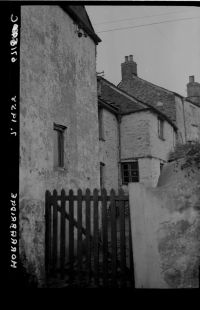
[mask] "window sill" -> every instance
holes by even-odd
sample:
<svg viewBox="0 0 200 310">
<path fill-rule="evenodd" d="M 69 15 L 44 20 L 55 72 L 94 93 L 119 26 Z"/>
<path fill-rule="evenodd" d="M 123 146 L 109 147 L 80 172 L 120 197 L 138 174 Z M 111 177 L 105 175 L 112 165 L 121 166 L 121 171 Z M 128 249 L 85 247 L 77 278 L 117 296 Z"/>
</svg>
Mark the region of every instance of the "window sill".
<svg viewBox="0 0 200 310">
<path fill-rule="evenodd" d="M 105 139 L 103 138 L 99 138 L 99 141 L 101 141 L 105 142 Z"/>
<path fill-rule="evenodd" d="M 68 170 L 64 167 L 54 167 L 54 170 L 57 171 L 64 172 Z"/>
<path fill-rule="evenodd" d="M 164 141 L 167 140 L 161 137 L 159 137 L 160 140 Z"/>
</svg>

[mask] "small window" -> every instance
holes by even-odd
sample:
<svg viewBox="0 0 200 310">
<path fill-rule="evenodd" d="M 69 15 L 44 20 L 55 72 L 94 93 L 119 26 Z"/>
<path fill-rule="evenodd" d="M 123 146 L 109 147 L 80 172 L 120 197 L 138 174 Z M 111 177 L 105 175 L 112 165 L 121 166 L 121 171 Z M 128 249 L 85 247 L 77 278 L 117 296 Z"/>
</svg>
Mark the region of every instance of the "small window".
<svg viewBox="0 0 200 310">
<path fill-rule="evenodd" d="M 158 118 L 158 137 L 163 140 L 164 140 L 164 120 L 162 118 Z"/>
<path fill-rule="evenodd" d="M 101 162 L 100 163 L 100 187 L 101 189 L 104 188 L 105 184 L 104 183 L 104 176 L 105 164 Z"/>
<path fill-rule="evenodd" d="M 55 138 L 54 155 L 54 163 L 55 167 L 64 167 L 64 132 L 66 128 L 65 126 L 56 124 L 54 123 Z"/>
<path fill-rule="evenodd" d="M 103 116 L 102 118 L 103 114 L 103 110 L 101 109 L 99 109 L 98 112 L 98 118 L 99 132 L 99 140 L 104 140 L 104 136 L 103 123 Z"/>
<path fill-rule="evenodd" d="M 164 164 L 164 163 L 160 163 L 160 172 L 161 174 Z"/>
<path fill-rule="evenodd" d="M 123 163 L 121 164 L 122 172 L 122 184 L 127 184 L 131 182 L 139 182 L 139 172 L 138 161 L 134 161 L 134 162 L 127 163 Z"/>
</svg>

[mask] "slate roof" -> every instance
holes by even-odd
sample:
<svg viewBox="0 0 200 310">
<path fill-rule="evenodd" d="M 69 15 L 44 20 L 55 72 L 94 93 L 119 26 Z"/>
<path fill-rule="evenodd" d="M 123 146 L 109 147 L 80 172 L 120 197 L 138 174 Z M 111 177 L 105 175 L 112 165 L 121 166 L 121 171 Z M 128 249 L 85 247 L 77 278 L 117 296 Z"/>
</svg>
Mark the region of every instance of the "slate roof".
<svg viewBox="0 0 200 310">
<path fill-rule="evenodd" d="M 110 82 L 102 77 L 97 77 L 97 80 L 101 81 L 102 87 L 101 98 L 105 100 L 118 108 L 121 114 L 124 114 L 136 111 L 143 109 L 147 109 L 147 106 L 133 98 L 128 93 L 118 89 L 115 85 Z"/>
<path fill-rule="evenodd" d="M 82 5 L 69 5 L 63 4 L 59 6 L 66 12 L 66 13 L 70 15 L 75 22 L 77 22 L 78 25 L 92 38 L 95 43 L 96 44 L 97 44 L 102 41 L 101 40 L 97 35 L 95 32 L 93 27 L 86 10 L 84 6 Z"/>
<path fill-rule="evenodd" d="M 133 96 L 133 97 L 145 102 L 146 103 L 152 106 L 158 110 L 166 115 L 172 122 L 176 122 L 175 98 L 175 94 L 172 92 L 164 88 L 160 87 L 142 79 L 137 76 L 134 76 L 130 79 L 128 79 L 119 83 L 117 87 L 124 90 L 125 91 Z"/>
<path fill-rule="evenodd" d="M 114 102 L 109 101 L 104 98 L 100 96 L 98 96 L 98 106 L 107 109 L 113 113 L 117 115 L 120 114 L 119 109 L 114 103 Z"/>
<path fill-rule="evenodd" d="M 102 83 L 101 84 L 102 86 L 100 98 L 106 101 L 111 105 L 118 107 L 120 115 L 124 115 L 141 111 L 150 110 L 154 113 L 158 115 L 167 121 L 173 126 L 176 131 L 177 127 L 174 121 L 170 120 L 172 119 L 162 111 L 150 104 L 145 101 L 140 100 L 142 99 L 137 99 L 129 93 L 119 88 L 107 80 L 102 77 L 97 77 L 97 80 Z"/>
</svg>

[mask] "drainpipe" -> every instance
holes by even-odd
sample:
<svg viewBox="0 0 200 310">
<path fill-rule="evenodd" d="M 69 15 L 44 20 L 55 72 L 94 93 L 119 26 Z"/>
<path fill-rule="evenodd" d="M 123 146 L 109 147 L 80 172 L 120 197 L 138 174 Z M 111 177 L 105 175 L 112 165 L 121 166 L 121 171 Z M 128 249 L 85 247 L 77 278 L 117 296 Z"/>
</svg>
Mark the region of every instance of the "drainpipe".
<svg viewBox="0 0 200 310">
<path fill-rule="evenodd" d="M 118 127 L 118 191 L 121 185 L 121 137 L 120 133 L 121 133 L 120 129 L 121 119 L 121 114 L 119 114 L 117 115 Z"/>
</svg>

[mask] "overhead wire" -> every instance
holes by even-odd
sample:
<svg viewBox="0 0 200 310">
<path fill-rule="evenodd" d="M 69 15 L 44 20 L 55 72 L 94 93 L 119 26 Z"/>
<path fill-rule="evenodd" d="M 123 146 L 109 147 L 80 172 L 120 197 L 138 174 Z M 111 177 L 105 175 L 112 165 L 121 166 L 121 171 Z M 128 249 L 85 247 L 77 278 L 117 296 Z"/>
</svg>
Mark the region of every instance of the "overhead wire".
<svg viewBox="0 0 200 310">
<path fill-rule="evenodd" d="M 110 29 L 99 31 L 96 30 L 97 33 L 102 33 L 115 31 L 120 30 L 130 29 L 143 27 L 159 24 L 174 22 L 178 21 L 189 20 L 200 19 L 200 16 L 196 17 L 186 18 L 184 18 L 169 20 L 164 21 L 156 22 L 145 24 L 138 25 L 125 27 L 122 27 Z"/>
<path fill-rule="evenodd" d="M 160 14 L 148 15 L 136 17 L 129 18 L 123 19 L 113 20 L 105 22 L 106 21 L 98 23 L 93 23 L 93 25 L 100 25 L 113 23 L 125 21 L 132 20 L 145 19 L 143 18 L 157 17 L 165 15 L 177 14 L 188 13 L 188 10 L 187 12 L 185 11 L 180 11 L 182 12 L 175 11 L 177 12 L 173 11 L 175 12 L 164 13 Z M 194 13 L 194 11 L 189 12 L 192 13 Z"/>
</svg>

